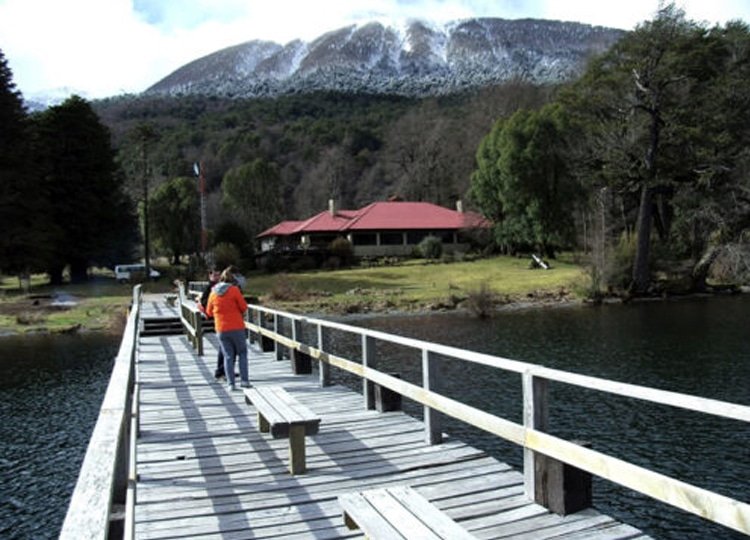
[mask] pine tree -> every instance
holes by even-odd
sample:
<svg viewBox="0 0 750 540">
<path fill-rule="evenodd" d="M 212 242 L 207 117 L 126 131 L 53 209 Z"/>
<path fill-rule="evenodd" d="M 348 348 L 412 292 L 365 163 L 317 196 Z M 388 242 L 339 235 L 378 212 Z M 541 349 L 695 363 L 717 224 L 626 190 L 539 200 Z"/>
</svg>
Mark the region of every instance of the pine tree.
<svg viewBox="0 0 750 540">
<path fill-rule="evenodd" d="M 12 79 L 12 72 L 2 51 L 0 51 L 0 132 L 0 220 L 4 231 L 0 238 L 0 271 L 9 273 L 24 274 L 43 269 L 53 242 L 48 236 L 47 199 L 41 191 L 37 179 L 36 170 L 31 161 L 29 120 L 20 93 L 16 89 Z"/>
</svg>

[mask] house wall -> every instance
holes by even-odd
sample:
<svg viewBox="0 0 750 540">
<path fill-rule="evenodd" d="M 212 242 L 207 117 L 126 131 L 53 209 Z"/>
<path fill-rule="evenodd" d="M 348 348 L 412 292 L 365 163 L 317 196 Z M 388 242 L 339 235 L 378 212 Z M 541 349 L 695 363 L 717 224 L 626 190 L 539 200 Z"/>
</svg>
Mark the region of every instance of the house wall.
<svg viewBox="0 0 750 540">
<path fill-rule="evenodd" d="M 406 244 L 404 245 L 392 245 L 370 246 L 354 246 L 354 255 L 358 257 L 371 257 L 392 256 L 405 257 L 412 256 L 417 244 Z M 449 244 L 443 243 L 443 252 L 448 253 L 465 252 L 469 250 L 469 244 L 463 243 Z"/>
</svg>

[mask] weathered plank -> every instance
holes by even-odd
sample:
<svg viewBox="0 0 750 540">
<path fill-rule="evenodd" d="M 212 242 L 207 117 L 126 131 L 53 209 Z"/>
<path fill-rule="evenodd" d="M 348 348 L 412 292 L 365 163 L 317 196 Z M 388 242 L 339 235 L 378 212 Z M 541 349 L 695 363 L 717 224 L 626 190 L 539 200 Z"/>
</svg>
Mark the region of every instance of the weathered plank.
<svg viewBox="0 0 750 540">
<path fill-rule="evenodd" d="M 250 375 L 253 386 L 282 385 L 293 398 L 322 418 L 318 434 L 307 437 L 308 475 L 290 476 L 286 471 L 286 442 L 262 436 L 251 408 L 245 405 L 242 392 L 230 392 L 214 382 L 211 361 L 198 358 L 180 336 L 142 337 L 140 349 L 144 357 L 141 367 L 140 437 L 137 450 L 139 479 L 134 524 L 136 538 L 161 539 L 197 536 L 204 538 L 342 538 L 362 536 L 345 528 L 337 496 L 351 491 L 408 485 L 468 530 L 492 531 L 508 521 L 528 521 L 546 512 L 523 497 L 523 475 L 480 451 L 448 436 L 438 445 L 425 444 L 423 424 L 401 412 L 379 413 L 365 409 L 361 395 L 339 386 L 320 387 L 317 375 L 292 375 L 284 362 L 276 362 L 273 354 L 250 348 Z M 566 518 L 551 516 L 553 524 L 566 523 Z M 207 359 L 212 359 L 210 339 L 206 340 Z M 616 521 L 604 518 L 615 532 Z"/>
</svg>

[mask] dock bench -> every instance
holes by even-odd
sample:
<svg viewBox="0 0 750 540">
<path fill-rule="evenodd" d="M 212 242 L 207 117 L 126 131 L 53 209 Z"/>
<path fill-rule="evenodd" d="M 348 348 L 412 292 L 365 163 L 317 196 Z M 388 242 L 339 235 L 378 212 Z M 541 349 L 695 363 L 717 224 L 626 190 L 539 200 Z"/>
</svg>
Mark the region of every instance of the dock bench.
<svg viewBox="0 0 750 540">
<path fill-rule="evenodd" d="M 244 390 L 246 402 L 256 407 L 259 428 L 261 432 L 270 433 L 275 438 L 289 438 L 289 470 L 292 475 L 305 473 L 306 467 L 305 436 L 317 434 L 321 419 L 289 394 L 280 386 L 261 386 Z"/>
<path fill-rule="evenodd" d="M 467 540 L 476 538 L 409 486 L 397 486 L 339 495 L 339 502 L 343 510 L 344 522 L 349 529 L 361 529 L 368 539 L 405 539 L 416 538 L 432 540 Z"/>
</svg>

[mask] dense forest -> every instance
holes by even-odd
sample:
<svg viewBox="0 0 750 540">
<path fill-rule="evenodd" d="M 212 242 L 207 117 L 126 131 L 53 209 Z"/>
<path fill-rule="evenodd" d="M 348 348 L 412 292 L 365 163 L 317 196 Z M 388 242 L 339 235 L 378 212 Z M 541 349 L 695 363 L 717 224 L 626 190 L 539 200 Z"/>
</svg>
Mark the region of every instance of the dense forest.
<svg viewBox="0 0 750 540">
<path fill-rule="evenodd" d="M 484 250 L 508 253 L 539 252 L 550 258 L 563 250 L 574 250 L 591 271 L 591 295 L 615 291 L 642 294 L 705 289 L 709 283 L 747 281 L 750 268 L 750 29 L 740 21 L 712 28 L 686 19 L 681 11 L 668 4 L 653 20 L 642 23 L 602 56 L 593 59 L 581 79 L 556 87 L 538 86 L 519 80 L 450 97 L 419 99 L 385 96 L 321 93 L 246 100 L 202 96 L 164 97 L 125 96 L 89 103 L 75 97 L 42 113 L 26 114 L 3 57 L 0 102 L 4 129 L 0 141 L 3 175 L 0 219 L 16 227 L 0 246 L 2 272 L 45 271 L 56 276 L 62 263 L 79 269 L 87 264 L 107 264 L 129 252 L 135 257 L 135 214 L 152 237 L 146 244 L 176 260 L 199 249 L 200 215 L 194 164 L 199 162 L 207 180 L 207 218 L 211 245 L 230 246 L 249 261 L 255 234 L 283 219 L 304 219 L 326 208 L 328 199 L 336 199 L 339 208 L 354 208 L 394 196 L 452 206 L 460 199 L 495 222 L 493 242 Z M 98 228 L 89 197 L 97 197 L 117 226 L 117 236 Z M 85 238 L 92 229 L 102 237 L 81 244 L 80 253 L 55 254 L 62 238 Z M 91 147 L 101 159 L 83 168 L 90 156 L 66 154 L 67 149 L 94 139 L 107 144 Z M 70 224 L 68 232 L 31 220 L 29 216 Z M 58 129 L 71 134 L 58 142 Z"/>
</svg>

